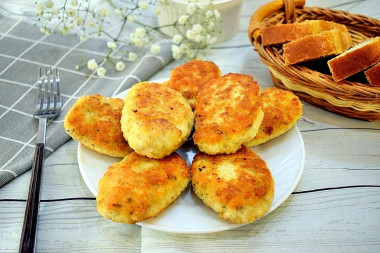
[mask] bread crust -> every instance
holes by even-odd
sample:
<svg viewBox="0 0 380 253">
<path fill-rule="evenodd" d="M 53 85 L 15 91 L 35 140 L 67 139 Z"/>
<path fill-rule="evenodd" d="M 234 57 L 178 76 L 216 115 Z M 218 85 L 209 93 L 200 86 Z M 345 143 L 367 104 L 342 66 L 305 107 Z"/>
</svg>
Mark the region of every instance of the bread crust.
<svg viewBox="0 0 380 253">
<path fill-rule="evenodd" d="M 380 86 L 380 61 L 379 63 L 369 69 L 364 72 L 369 83 L 373 86 Z"/>
<path fill-rule="evenodd" d="M 300 23 L 284 24 L 260 28 L 262 38 L 262 42 L 263 46 L 273 45 L 277 45 L 300 39 L 306 36 L 318 34 L 322 32 L 331 30 L 336 29 L 342 32 L 348 32 L 348 31 L 345 25 L 339 24 L 334 22 L 321 20 L 308 20 Z"/>
<path fill-rule="evenodd" d="M 268 212 L 274 197 L 274 181 L 270 171 L 267 167 L 266 163 L 255 153 L 248 148 L 244 146 L 235 154 L 223 155 L 209 155 L 202 153 L 198 153 L 194 158 L 190 169 L 192 182 L 192 187 L 196 195 L 208 206 L 218 213 L 221 218 L 233 223 L 243 224 L 252 222 L 263 216 Z"/>
<path fill-rule="evenodd" d="M 254 138 L 244 145 L 249 147 L 256 146 L 267 142 L 283 134 L 292 128 L 301 117 L 302 115 L 302 104 L 299 98 L 292 92 L 288 90 L 283 90 L 275 87 L 271 87 L 264 90 L 261 94 L 261 100 L 262 106 L 264 113 L 264 118 L 261 124 L 258 132 Z"/>
<path fill-rule="evenodd" d="M 227 154 L 236 152 L 242 145 L 253 138 L 256 134 L 263 118 L 263 114 L 260 101 L 260 87 L 249 75 L 231 73 L 224 76 L 211 80 L 204 85 L 198 95 L 197 100 L 197 106 L 195 112 L 195 132 L 193 136 L 194 142 L 202 152 L 209 154 Z"/>
<path fill-rule="evenodd" d="M 182 65 L 177 67 L 171 72 L 170 79 L 166 82 L 162 83 L 165 85 L 181 93 L 183 97 L 187 100 L 193 110 L 195 110 L 196 104 L 196 98 L 200 90 L 205 83 L 210 80 L 221 76 L 221 72 L 219 68 L 215 63 L 208 61 L 197 60 L 193 60 Z"/>
<path fill-rule="evenodd" d="M 289 65 L 308 61 L 320 59 L 326 57 L 337 55 L 345 51 L 352 46 L 352 40 L 350 34 L 335 29 L 330 31 L 323 32 L 319 34 L 306 36 L 306 37 L 284 44 L 283 49 L 284 50 L 283 55 L 285 61 L 285 65 Z"/>
<path fill-rule="evenodd" d="M 100 153 L 115 157 L 124 157 L 133 151 L 132 150 L 123 136 L 120 123 L 122 109 L 124 104 L 121 98 L 109 98 L 99 95 L 90 95 L 79 98 L 73 106 L 69 110 L 64 119 L 64 127 L 67 133 L 74 139 L 88 148 Z"/>
<path fill-rule="evenodd" d="M 174 202 L 181 193 L 187 186 L 190 180 L 189 168 L 184 160 L 179 155 L 175 153 L 163 159 L 158 160 L 145 157 L 132 152 L 121 161 L 110 166 L 104 175 L 99 181 L 98 194 L 96 198 L 98 212 L 104 217 L 117 222 L 131 224 L 142 221 L 155 216 L 167 208 L 167 206 Z"/>
<path fill-rule="evenodd" d="M 328 61 L 328 65 L 333 77 L 335 81 L 340 81 L 359 72 L 364 70 L 380 61 L 380 37 L 376 37 L 358 44 L 353 47 L 342 54 Z"/>
</svg>

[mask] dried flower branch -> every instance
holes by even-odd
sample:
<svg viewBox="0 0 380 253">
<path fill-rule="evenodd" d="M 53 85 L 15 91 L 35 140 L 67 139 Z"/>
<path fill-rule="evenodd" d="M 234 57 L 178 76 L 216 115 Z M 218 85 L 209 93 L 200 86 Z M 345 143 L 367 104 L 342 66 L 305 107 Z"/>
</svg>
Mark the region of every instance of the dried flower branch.
<svg viewBox="0 0 380 253">
<path fill-rule="evenodd" d="M 98 76 L 104 76 L 107 70 L 100 65 L 105 62 L 109 63 L 115 67 L 118 72 L 124 70 L 126 61 L 134 62 L 141 55 L 149 51 L 154 54 L 159 54 L 161 47 L 155 42 L 160 39 L 170 37 L 161 30 L 166 27 L 174 27 L 178 33 L 171 38 L 173 42 L 172 51 L 174 59 L 186 58 L 190 59 L 203 58 L 208 49 L 216 40 L 217 28 L 221 18 L 220 13 L 213 7 L 212 0 L 208 3 L 203 2 L 189 2 L 185 13 L 174 23 L 161 26 L 151 22 L 145 22 L 143 12 L 152 11 L 155 15 L 160 15 L 160 6 L 169 4 L 168 0 L 148 1 L 131 0 L 120 3 L 116 0 L 107 0 L 107 6 L 96 9 L 91 4 L 91 0 L 65 0 L 63 6 L 56 7 L 52 0 L 47 0 L 42 2 L 36 1 L 38 22 L 41 31 L 46 35 L 57 33 L 67 35 L 71 33 L 79 35 L 82 41 L 86 41 L 90 37 L 95 36 L 107 38 L 108 55 L 100 62 L 96 62 L 93 58 L 87 61 L 87 69 L 96 72 Z M 82 68 L 77 65 L 77 69 Z"/>
</svg>

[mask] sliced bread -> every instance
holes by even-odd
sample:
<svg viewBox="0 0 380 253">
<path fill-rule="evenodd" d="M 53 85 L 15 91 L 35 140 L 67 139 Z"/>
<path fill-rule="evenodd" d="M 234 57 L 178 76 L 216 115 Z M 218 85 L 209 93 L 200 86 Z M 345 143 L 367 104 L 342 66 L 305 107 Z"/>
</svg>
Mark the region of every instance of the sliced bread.
<svg viewBox="0 0 380 253">
<path fill-rule="evenodd" d="M 333 77 L 335 81 L 339 81 L 351 76 L 361 71 L 366 69 L 380 61 L 380 37 L 375 37 L 355 45 L 355 46 L 338 56 L 328 61 L 328 65 Z"/>
<path fill-rule="evenodd" d="M 370 68 L 364 72 L 367 79 L 370 84 L 370 85 L 375 86 L 380 86 L 380 62 L 374 66 Z"/>
<path fill-rule="evenodd" d="M 352 40 L 350 34 L 347 32 L 343 32 L 337 29 L 333 29 L 335 30 L 327 31 L 314 35 L 310 35 L 294 41 L 284 44 L 283 49 L 284 50 L 283 55 L 285 61 L 285 65 L 289 65 L 304 62 L 323 58 L 340 54 L 344 52 L 352 46 Z"/>
<path fill-rule="evenodd" d="M 331 30 L 335 29 L 343 32 L 347 32 L 347 29 L 345 25 L 340 24 L 333 22 L 321 20 L 308 20 L 300 23 L 284 24 L 261 28 L 262 43 L 264 46 L 273 45 L 278 45 L 299 39 L 309 35 L 313 35 L 318 34 L 322 32 Z"/>
</svg>

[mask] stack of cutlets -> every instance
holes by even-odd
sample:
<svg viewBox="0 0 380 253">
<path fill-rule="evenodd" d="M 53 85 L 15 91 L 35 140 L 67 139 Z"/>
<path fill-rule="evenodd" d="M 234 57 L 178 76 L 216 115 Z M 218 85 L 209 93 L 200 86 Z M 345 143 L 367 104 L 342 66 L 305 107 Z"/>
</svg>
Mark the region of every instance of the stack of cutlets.
<svg viewBox="0 0 380 253">
<path fill-rule="evenodd" d="M 274 195 L 274 180 L 264 160 L 249 148 L 266 142 L 289 130 L 302 115 L 302 105 L 297 97 L 291 92 L 272 87 L 261 92 L 261 88 L 249 75 L 234 73 L 223 75 L 215 63 L 207 61 L 193 60 L 174 69 L 168 81 L 162 84 L 147 82 L 136 83 L 129 91 L 123 100 L 103 97 L 99 95 L 87 96 L 79 99 L 68 112 L 65 119 L 65 128 L 70 136 L 87 147 L 100 153 L 123 158 L 120 162 L 113 164 L 100 180 L 97 198 L 97 209 L 102 216 L 117 222 L 132 224 L 155 216 L 167 208 L 185 189 L 191 180 L 194 192 L 204 203 L 218 213 L 221 218 L 230 222 L 242 224 L 252 222 L 266 214 L 270 208 Z M 194 126 L 193 142 L 201 150 L 194 158 L 190 168 L 176 152 L 188 139 Z"/>
</svg>

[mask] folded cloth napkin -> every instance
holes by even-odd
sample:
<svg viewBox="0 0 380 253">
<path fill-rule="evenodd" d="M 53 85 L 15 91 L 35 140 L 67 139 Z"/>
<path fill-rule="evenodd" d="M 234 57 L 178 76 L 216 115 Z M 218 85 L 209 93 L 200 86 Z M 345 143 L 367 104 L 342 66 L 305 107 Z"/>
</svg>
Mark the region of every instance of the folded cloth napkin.
<svg viewBox="0 0 380 253">
<path fill-rule="evenodd" d="M 90 94 L 99 94 L 110 97 L 130 87 L 138 82 L 146 80 L 172 60 L 170 41 L 160 41 L 161 50 L 158 55 L 148 54 L 133 63 L 126 63 L 126 67 L 121 73 L 109 68 L 104 78 L 90 77 L 82 72 L 75 70 L 75 66 L 93 58 L 97 60 L 103 59 L 107 55 L 106 41 L 96 38 L 92 38 L 85 42 L 81 42 L 76 36 L 44 36 L 38 28 L 20 19 L 13 19 L 0 14 L 0 187 L 19 175 L 30 169 L 32 165 L 38 121 L 33 118 L 33 114 L 39 66 L 50 66 L 57 67 L 60 73 L 63 108 L 60 116 L 48 123 L 46 139 L 46 156 L 50 155 L 55 150 L 70 139 L 63 129 L 63 120 L 68 110 L 79 97 Z"/>
</svg>

